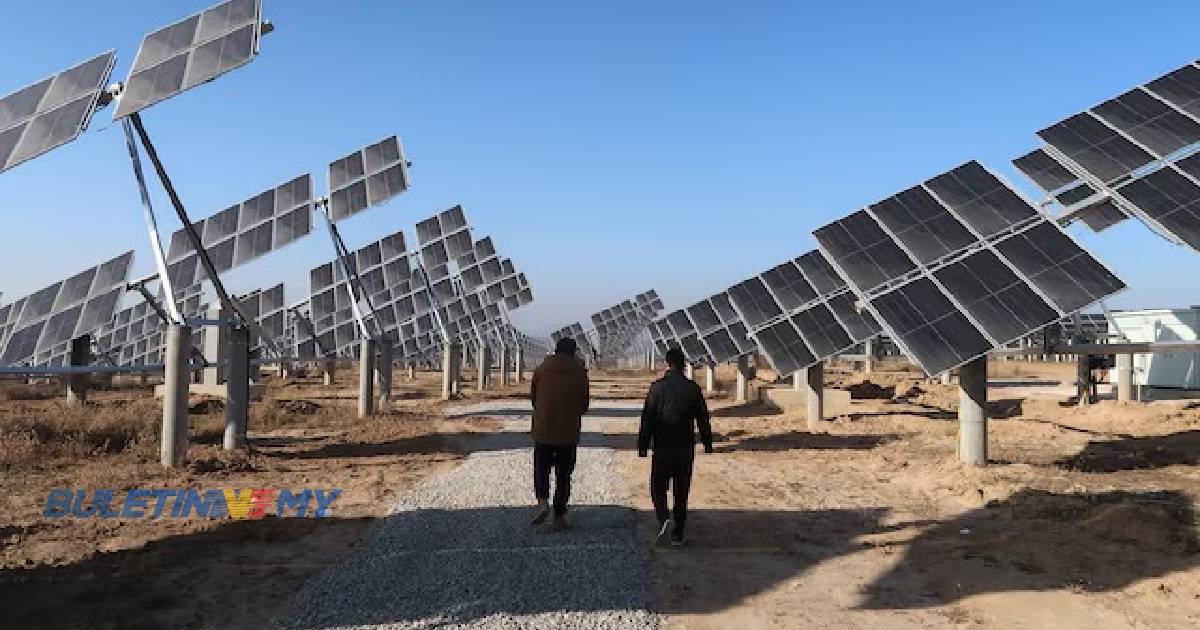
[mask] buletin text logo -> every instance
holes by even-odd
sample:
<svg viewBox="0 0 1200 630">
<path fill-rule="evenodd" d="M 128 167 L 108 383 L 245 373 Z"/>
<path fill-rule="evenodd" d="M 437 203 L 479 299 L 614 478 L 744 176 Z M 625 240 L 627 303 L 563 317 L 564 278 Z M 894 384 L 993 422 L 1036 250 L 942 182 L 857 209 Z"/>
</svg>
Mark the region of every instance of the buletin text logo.
<svg viewBox="0 0 1200 630">
<path fill-rule="evenodd" d="M 289 489 L 260 488 L 256 489 L 131 489 L 123 494 L 107 489 L 87 490 L 53 489 L 49 494 L 42 514 L 49 518 L 195 518 L 259 519 L 269 515 L 280 517 L 325 517 L 331 515 L 331 504 L 341 495 L 341 489 L 304 489 L 296 492 Z"/>
</svg>

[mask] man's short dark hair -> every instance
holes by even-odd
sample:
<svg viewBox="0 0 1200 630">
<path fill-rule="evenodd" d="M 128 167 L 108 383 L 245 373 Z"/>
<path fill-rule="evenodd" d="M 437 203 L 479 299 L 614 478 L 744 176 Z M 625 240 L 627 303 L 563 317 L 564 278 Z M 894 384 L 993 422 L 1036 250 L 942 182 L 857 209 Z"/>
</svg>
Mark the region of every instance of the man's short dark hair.
<svg viewBox="0 0 1200 630">
<path fill-rule="evenodd" d="M 574 355 L 577 350 L 577 345 L 574 339 L 568 337 L 560 339 L 556 342 L 555 351 L 556 354 L 563 354 Z"/>
<path fill-rule="evenodd" d="M 665 360 L 670 367 L 677 369 L 683 369 L 686 362 L 686 358 L 680 348 L 672 347 L 665 354 Z"/>
</svg>

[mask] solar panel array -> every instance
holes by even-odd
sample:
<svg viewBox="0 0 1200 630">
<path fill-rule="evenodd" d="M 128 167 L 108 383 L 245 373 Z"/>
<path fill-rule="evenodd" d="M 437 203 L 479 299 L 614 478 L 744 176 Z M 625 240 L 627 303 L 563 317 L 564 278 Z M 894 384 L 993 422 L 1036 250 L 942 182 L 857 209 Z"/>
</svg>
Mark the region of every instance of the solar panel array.
<svg viewBox="0 0 1200 630">
<path fill-rule="evenodd" d="M 374 206 L 384 203 L 389 199 L 409 189 L 409 177 L 406 159 L 399 138 L 394 135 L 330 163 L 328 171 L 330 218 L 335 222 Z"/>
<path fill-rule="evenodd" d="M 313 205 L 312 175 L 304 174 L 276 187 L 267 190 L 195 223 L 194 226 L 209 257 L 219 274 L 291 243 L 311 232 Z M 174 288 L 181 289 L 207 280 L 206 273 L 185 231 L 181 228 L 172 234 L 167 254 L 168 274 Z"/>
<path fill-rule="evenodd" d="M 145 300 L 120 311 L 108 322 L 96 330 L 95 346 L 114 363 L 123 366 L 161 363 L 165 344 L 165 325 L 158 313 Z M 203 317 L 209 306 L 203 302 L 203 295 L 200 284 L 183 289 L 177 296 L 177 302 L 181 313 L 187 318 Z M 202 347 L 204 329 L 200 328 L 193 334 L 193 346 Z M 157 302 L 162 303 L 163 296 L 160 290 Z"/>
<path fill-rule="evenodd" d="M 1078 217 L 1098 232 L 1132 214 L 1172 241 L 1200 249 L 1200 108 L 1200 68 L 1193 62 L 1037 132 L 1044 146 L 1013 161 L 1017 168 L 1068 210 L 1084 206 Z"/>
<path fill-rule="evenodd" d="M 394 325 L 397 319 L 397 303 L 413 312 L 419 307 L 419 301 L 412 297 L 415 288 L 411 286 L 412 277 L 404 235 L 401 230 L 354 251 L 348 262 L 361 280 L 363 289 L 380 316 L 380 325 L 385 328 Z M 350 353 L 360 336 L 354 316 L 349 280 L 345 276 L 339 261 L 332 261 L 312 269 L 310 273 L 311 321 L 322 346 L 339 354 Z M 303 334 L 300 341 L 306 349 L 317 347 L 309 334 Z M 370 310 L 365 303 L 360 305 L 366 315 Z"/>
<path fill-rule="evenodd" d="M 1054 224 L 979 163 L 972 161 L 814 231 L 822 252 L 874 318 L 911 359 L 931 375 L 951 369 L 1037 330 L 1124 288 L 1125 284 Z"/>
<path fill-rule="evenodd" d="M 258 289 L 236 299 L 238 305 L 248 318 L 254 321 L 260 329 L 262 337 L 277 342 L 283 338 L 285 333 L 284 285 L 281 283 L 267 289 Z M 251 339 L 251 350 L 261 349 L 262 343 L 262 338 L 257 336 Z"/>
<path fill-rule="evenodd" d="M 595 339 L 590 338 L 587 332 L 581 324 L 577 323 L 562 328 L 551 334 L 552 341 L 567 337 L 573 338 L 585 354 L 593 354 L 598 358 L 607 358 L 618 357 L 627 352 L 636 345 L 638 340 L 645 332 L 651 321 L 663 310 L 664 306 L 656 291 L 651 289 L 591 315 L 591 333 Z"/>
<path fill-rule="evenodd" d="M 15 365 L 28 363 L 40 358 L 49 363 L 61 360 L 69 350 L 70 340 L 95 330 L 112 319 L 126 285 L 134 253 L 130 251 L 38 291 L 8 308 L 0 356 L 0 365 Z"/>
<path fill-rule="evenodd" d="M 211 80 L 250 61 L 258 53 L 260 32 L 261 8 L 259 0 L 230 0 L 148 34 L 142 41 L 114 113 L 114 120 L 122 118 Z"/>
<path fill-rule="evenodd" d="M 0 98 L 0 172 L 43 154 L 74 139 L 87 128 L 115 63 L 115 51 L 109 51 L 92 58 L 51 77 L 47 78 Z"/>
</svg>

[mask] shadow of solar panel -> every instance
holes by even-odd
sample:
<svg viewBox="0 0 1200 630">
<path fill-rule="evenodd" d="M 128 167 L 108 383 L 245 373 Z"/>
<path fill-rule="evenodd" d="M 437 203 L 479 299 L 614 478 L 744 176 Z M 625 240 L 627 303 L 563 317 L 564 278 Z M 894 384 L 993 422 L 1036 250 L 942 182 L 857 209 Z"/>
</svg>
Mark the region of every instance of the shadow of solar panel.
<svg viewBox="0 0 1200 630">
<path fill-rule="evenodd" d="M 1141 89 L 1134 89 L 1093 108 L 1093 113 L 1134 139 L 1154 153 L 1162 157 L 1200 140 L 1200 124 Z"/>
<path fill-rule="evenodd" d="M 907 354 L 929 374 L 937 374 L 987 352 L 992 348 L 991 344 L 928 278 L 922 277 L 895 290 L 871 299 L 871 304 L 896 335 L 896 340 L 907 350 Z"/>
<path fill-rule="evenodd" d="M 999 252 L 1014 264 L 1035 286 L 1064 312 L 1073 312 L 1125 288 L 1125 284 L 1056 227 L 1046 221 L 1002 241 L 996 246 Z"/>
<path fill-rule="evenodd" d="M 751 328 L 757 327 L 782 314 L 778 305 L 768 292 L 762 281 L 758 278 L 752 278 L 729 288 L 727 292 L 733 305 L 739 312 L 743 321 Z"/>
<path fill-rule="evenodd" d="M 926 182 L 926 186 L 964 222 L 984 237 L 990 237 L 1014 225 L 1038 217 L 1037 211 L 994 175 L 976 161 L 971 161 Z"/>
<path fill-rule="evenodd" d="M 1039 137 L 1103 182 L 1111 182 L 1153 161 L 1154 157 L 1088 113 L 1081 113 L 1038 132 Z"/>
<path fill-rule="evenodd" d="M 776 266 L 759 275 L 784 310 L 793 310 L 817 298 L 817 293 L 804 277 L 797 266 L 790 261 Z"/>
<path fill-rule="evenodd" d="M 799 311 L 791 317 L 791 321 L 804 339 L 816 358 L 821 359 L 833 356 L 848 349 L 854 345 L 855 341 L 850 338 L 847 332 L 829 309 L 823 304 L 819 303 L 812 307 Z"/>
<path fill-rule="evenodd" d="M 0 98 L 0 173 L 71 141 L 86 129 L 110 75 L 115 59 L 115 51 L 109 51 L 81 63 L 58 74 Z"/>
<path fill-rule="evenodd" d="M 964 308 L 992 339 L 1003 345 L 1015 340 L 1059 319 L 1060 313 L 1050 306 L 991 251 L 981 250 L 932 274 Z"/>
<path fill-rule="evenodd" d="M 866 292 L 898 278 L 916 269 L 916 265 L 865 211 L 858 211 L 844 218 L 814 231 L 814 235 L 825 250 L 848 275 L 852 281 Z M 748 321 L 752 328 L 755 323 Z"/>
<path fill-rule="evenodd" d="M 1069 170 L 1041 149 L 1037 149 L 1012 161 L 1014 166 L 1042 189 L 1046 191 L 1052 191 L 1072 183 L 1078 180 Z"/>
<path fill-rule="evenodd" d="M 148 34 L 142 41 L 114 115 L 114 121 L 169 98 L 249 62 L 258 51 L 260 6 L 258 0 L 231 0 Z"/>
<path fill-rule="evenodd" d="M 917 186 L 869 207 L 873 214 L 921 263 L 928 264 L 971 244 L 976 239 L 948 211 L 923 188 Z"/>
<path fill-rule="evenodd" d="M 882 328 L 868 310 L 857 308 L 855 295 L 847 292 L 829 298 L 827 305 L 832 313 L 837 317 L 851 337 L 857 343 L 864 341 L 880 333 Z"/>
<path fill-rule="evenodd" d="M 791 322 L 787 320 L 783 320 L 758 332 L 757 337 L 759 345 L 774 369 L 781 376 L 786 376 L 814 364 L 817 360 L 798 333 Z"/>
</svg>

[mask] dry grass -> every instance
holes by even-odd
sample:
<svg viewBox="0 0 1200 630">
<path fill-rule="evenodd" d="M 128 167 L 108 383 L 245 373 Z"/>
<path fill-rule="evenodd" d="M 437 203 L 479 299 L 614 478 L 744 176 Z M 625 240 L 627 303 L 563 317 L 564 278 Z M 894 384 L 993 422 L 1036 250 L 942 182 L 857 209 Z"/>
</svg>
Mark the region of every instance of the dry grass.
<svg viewBox="0 0 1200 630">
<path fill-rule="evenodd" d="M 13 384 L 0 388 L 0 400 L 15 401 L 46 400 L 62 394 L 59 390 L 50 385 L 42 385 Z"/>
<path fill-rule="evenodd" d="M 119 452 L 143 445 L 152 449 L 157 442 L 162 408 L 155 400 L 133 400 L 117 404 L 89 405 L 79 408 L 56 404 L 27 409 L 0 419 L 0 466 L 9 467 L 36 463 L 50 458 L 65 457 L 76 457 Z"/>
</svg>

